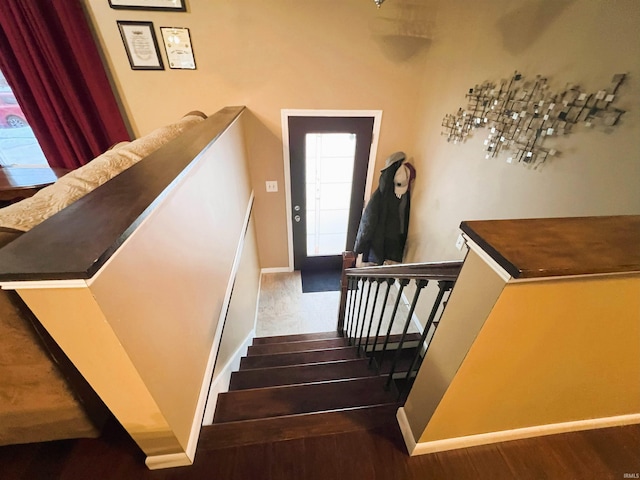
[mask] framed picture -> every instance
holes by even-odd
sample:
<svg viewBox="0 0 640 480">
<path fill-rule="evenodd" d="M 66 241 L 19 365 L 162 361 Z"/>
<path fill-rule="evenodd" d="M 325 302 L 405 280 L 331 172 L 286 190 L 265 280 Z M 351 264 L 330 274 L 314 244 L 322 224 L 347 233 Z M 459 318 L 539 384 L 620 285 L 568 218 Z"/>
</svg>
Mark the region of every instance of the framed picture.
<svg viewBox="0 0 640 480">
<path fill-rule="evenodd" d="M 120 32 L 132 70 L 164 70 L 164 66 L 160 54 L 152 22 L 126 21 L 117 21 Z"/>
<path fill-rule="evenodd" d="M 186 11 L 186 7 L 185 0 L 109 0 L 109 4 L 111 8 L 116 9 L 147 10 L 161 10 L 182 11 Z"/>
<path fill-rule="evenodd" d="M 161 32 L 169 66 L 172 69 L 196 69 L 196 66 L 189 32 L 189 28 L 171 27 L 160 27 Z"/>
</svg>

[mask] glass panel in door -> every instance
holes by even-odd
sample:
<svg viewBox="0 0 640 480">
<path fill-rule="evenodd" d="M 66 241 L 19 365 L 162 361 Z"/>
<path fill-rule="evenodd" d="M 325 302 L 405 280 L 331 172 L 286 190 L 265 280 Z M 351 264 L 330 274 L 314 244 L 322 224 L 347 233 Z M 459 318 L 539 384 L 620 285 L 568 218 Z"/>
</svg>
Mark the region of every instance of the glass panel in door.
<svg viewBox="0 0 640 480">
<path fill-rule="evenodd" d="M 306 146 L 305 163 L 307 256 L 341 255 L 346 248 L 356 144 L 356 135 L 351 133 L 310 133 L 305 136 Z"/>
</svg>

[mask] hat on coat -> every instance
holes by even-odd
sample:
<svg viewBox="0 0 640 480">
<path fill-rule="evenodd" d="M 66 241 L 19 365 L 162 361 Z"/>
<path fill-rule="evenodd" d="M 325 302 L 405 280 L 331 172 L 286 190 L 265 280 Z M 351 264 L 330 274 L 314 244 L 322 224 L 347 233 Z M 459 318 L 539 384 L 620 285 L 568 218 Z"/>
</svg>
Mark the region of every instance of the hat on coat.
<svg viewBox="0 0 640 480">
<path fill-rule="evenodd" d="M 405 153 L 400 151 L 399 151 L 392 154 L 386 159 L 385 166 L 381 171 L 385 170 L 393 165 L 398 162 L 402 162 L 406 157 Z"/>
<path fill-rule="evenodd" d="M 410 187 L 410 183 L 416 176 L 415 172 L 415 168 L 409 163 L 403 163 L 398 169 L 395 174 L 394 179 L 394 191 L 395 195 L 399 198 L 403 195 L 408 191 Z"/>
<path fill-rule="evenodd" d="M 401 165 L 396 172 L 394 178 L 394 191 L 395 195 L 399 198 L 407 192 L 410 178 L 409 176 L 409 172 L 405 165 Z"/>
</svg>

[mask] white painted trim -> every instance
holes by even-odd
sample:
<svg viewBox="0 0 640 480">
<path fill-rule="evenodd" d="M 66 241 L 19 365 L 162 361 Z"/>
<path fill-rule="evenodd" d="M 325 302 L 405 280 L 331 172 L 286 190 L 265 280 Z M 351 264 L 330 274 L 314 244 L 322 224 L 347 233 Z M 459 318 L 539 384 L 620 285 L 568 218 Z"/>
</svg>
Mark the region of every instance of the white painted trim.
<svg viewBox="0 0 640 480">
<path fill-rule="evenodd" d="M 193 460 L 185 453 L 175 453 L 173 454 L 150 456 L 146 457 L 145 463 L 150 470 L 154 470 L 184 466 L 189 466 L 193 464 Z"/>
<path fill-rule="evenodd" d="M 382 111 L 378 110 L 372 115 L 374 119 L 372 142 L 370 152 L 370 156 L 367 171 L 367 176 L 364 195 L 364 206 L 366 206 L 372 194 L 373 188 L 373 181 L 375 173 L 375 167 L 381 127 Z"/>
<path fill-rule="evenodd" d="M 590 274 L 568 275 L 560 275 L 541 277 L 517 278 L 512 278 L 508 283 L 529 283 L 553 280 L 555 281 L 562 280 L 596 279 L 607 277 L 636 276 L 640 275 L 640 271 L 629 271 L 627 272 L 619 272 L 597 273 Z"/>
<path fill-rule="evenodd" d="M 262 272 L 259 276 L 258 291 L 258 296 L 255 309 L 253 326 L 254 334 L 255 336 L 255 331 L 257 328 L 257 324 L 259 311 L 260 303 L 261 292 L 262 282 Z"/>
<path fill-rule="evenodd" d="M 423 332 L 423 327 L 419 320 L 419 319 L 414 310 L 412 314 L 412 322 L 419 332 Z M 410 308 L 411 303 L 406 296 L 404 290 L 402 291 L 401 297 L 402 301 L 406 307 Z M 398 284 L 397 280 L 394 284 L 395 288 L 396 286 L 397 291 L 399 291 Z"/>
<path fill-rule="evenodd" d="M 261 271 L 261 276 L 262 274 L 281 273 L 288 273 L 293 271 L 292 267 L 270 267 L 268 268 L 262 268 Z"/>
<path fill-rule="evenodd" d="M 213 373 L 222 335 L 222 331 L 229 306 L 232 292 L 240 261 L 250 220 L 255 195 L 252 189 L 247 206 L 244 220 L 242 232 L 239 239 L 234 259 L 217 325 L 209 355 L 206 369 L 203 378 L 200 392 L 192 423 L 189 440 L 186 449 L 186 453 L 189 458 L 195 458 L 196 449 L 201 429 L 209 392 L 210 383 Z"/>
<path fill-rule="evenodd" d="M 493 270 L 497 273 L 500 278 L 506 282 L 508 282 L 513 279 L 510 274 L 501 266 L 483 249 L 476 243 L 465 234 L 462 234 L 469 248 L 473 251 Z"/>
<path fill-rule="evenodd" d="M 291 216 L 292 207 L 291 190 L 290 167 L 289 140 L 288 117 L 290 111 L 282 109 L 281 112 L 281 118 L 283 145 L 284 179 L 285 186 L 286 214 L 288 261 L 288 268 L 293 270 L 294 264 L 293 239 L 293 234 Z"/>
<path fill-rule="evenodd" d="M 409 455 L 413 455 L 415 449 L 417 444 L 410 426 L 404 407 L 400 407 L 397 412 L 396 416 Z"/>
<path fill-rule="evenodd" d="M 218 394 L 223 393 L 228 391 L 231 375 L 234 371 L 239 370 L 241 358 L 247 354 L 248 348 L 251 344 L 255 336 L 255 328 L 252 330 L 213 380 L 210 387 L 202 425 L 212 425 L 218 397 Z"/>
<path fill-rule="evenodd" d="M 339 117 L 374 117 L 372 141 L 370 151 L 369 161 L 367 169 L 367 178 L 365 186 L 364 198 L 365 206 L 368 201 L 372 192 L 373 179 L 380 133 L 382 116 L 382 110 L 319 110 L 297 109 L 281 109 L 281 116 L 282 133 L 283 147 L 284 176 L 286 203 L 287 231 L 289 271 L 293 271 L 294 266 L 293 251 L 293 239 L 292 220 L 290 212 L 292 212 L 291 189 L 289 145 L 288 117 L 293 116 Z"/>
<path fill-rule="evenodd" d="M 603 418 L 581 420 L 521 428 L 460 437 L 434 441 L 416 443 L 414 449 L 409 452 L 412 456 L 470 447 L 495 443 L 569 432 L 588 430 L 635 424 L 640 424 L 640 414 L 630 414 Z"/>
<path fill-rule="evenodd" d="M 24 281 L 8 281 L 0 283 L 1 289 L 6 290 L 42 289 L 61 288 L 87 288 L 89 284 L 87 280 L 81 279 L 70 279 L 68 280 L 46 280 Z"/>
</svg>

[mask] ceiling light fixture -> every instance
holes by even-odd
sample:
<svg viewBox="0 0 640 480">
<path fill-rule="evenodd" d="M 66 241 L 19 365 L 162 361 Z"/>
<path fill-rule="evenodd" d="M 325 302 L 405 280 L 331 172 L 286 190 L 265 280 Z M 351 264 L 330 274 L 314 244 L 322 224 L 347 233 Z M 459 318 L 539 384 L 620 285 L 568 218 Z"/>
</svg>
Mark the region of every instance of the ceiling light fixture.
<svg viewBox="0 0 640 480">
<path fill-rule="evenodd" d="M 377 8 L 380 8 L 382 4 L 385 0 L 374 0 L 375 5 L 376 3 Z"/>
</svg>

